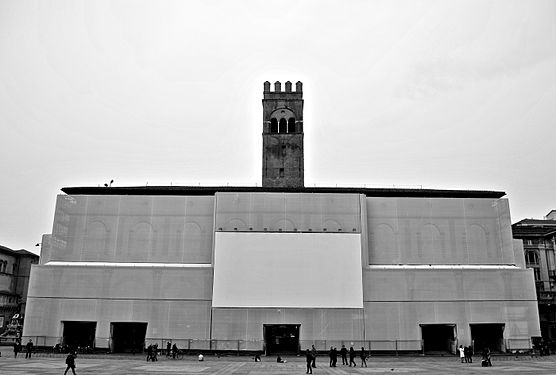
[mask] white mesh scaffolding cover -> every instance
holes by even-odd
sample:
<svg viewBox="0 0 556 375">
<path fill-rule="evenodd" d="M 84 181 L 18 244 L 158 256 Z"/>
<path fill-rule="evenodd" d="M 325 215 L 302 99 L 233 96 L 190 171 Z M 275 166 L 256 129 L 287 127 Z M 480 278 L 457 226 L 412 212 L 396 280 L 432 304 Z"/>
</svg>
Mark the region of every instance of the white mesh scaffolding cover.
<svg viewBox="0 0 556 375">
<path fill-rule="evenodd" d="M 509 209 L 507 199 L 438 198 L 367 198 L 368 253 L 369 264 L 519 264 L 514 257 Z"/>
<path fill-rule="evenodd" d="M 313 194 L 291 193 L 216 193 L 216 231 L 263 231 L 276 232 L 280 231 L 289 232 L 295 231 L 304 232 L 341 232 L 360 233 L 361 229 L 360 196 L 356 194 Z"/>
<path fill-rule="evenodd" d="M 300 340 L 342 340 L 346 339 L 359 340 L 364 340 L 364 309 L 290 309 L 286 308 L 276 309 L 266 309 L 214 308 L 213 313 L 213 338 L 223 340 L 240 338 L 246 340 L 263 340 L 263 324 L 301 324 Z"/>
<path fill-rule="evenodd" d="M 229 340 L 262 340 L 262 324 L 301 324 L 300 340 L 421 340 L 419 324 L 456 324 L 458 339 L 465 344 L 470 337 L 469 323 L 505 323 L 504 338 L 526 338 L 540 335 L 533 276 L 530 270 L 519 269 L 524 265 L 520 246 L 513 245 L 508 205 L 505 199 L 437 198 L 362 198 L 356 194 L 217 193 L 216 197 L 136 196 L 58 196 L 52 236 L 44 236 L 41 265 L 50 261 L 73 262 L 162 263 L 155 267 L 120 267 L 115 264 L 102 267 L 68 265 L 32 267 L 24 336 L 52 336 L 54 345 L 59 339 L 62 320 L 97 321 L 97 343 L 101 343 L 110 335 L 110 322 L 140 321 L 148 322 L 147 337 L 163 337 Z M 362 269 L 364 309 L 310 308 L 213 308 L 211 337 L 212 268 L 211 267 L 214 229 L 218 232 L 264 232 L 276 234 L 280 232 L 355 233 L 365 246 L 363 257 L 372 267 Z M 516 269 L 376 269 L 377 265 L 395 266 L 400 265 L 517 265 Z M 198 264 L 198 268 L 168 268 L 171 263 Z M 327 271 L 332 277 L 344 271 L 337 267 L 335 272 Z M 325 296 L 327 286 L 323 284 L 320 292 Z"/>
<path fill-rule="evenodd" d="M 457 334 L 458 342 L 464 345 L 471 344 L 470 324 L 487 323 L 499 323 L 505 325 L 504 338 L 509 339 L 528 339 L 533 336 L 540 336 L 539 324 L 536 301 L 418 301 L 414 302 L 365 302 L 365 311 L 368 317 L 365 321 L 368 340 L 391 340 L 395 338 L 402 340 L 421 340 L 420 324 L 455 324 L 457 328 Z"/>
<path fill-rule="evenodd" d="M 94 196 L 78 195 L 74 196 L 60 195 L 57 202 L 52 236 L 48 242 L 49 247 L 45 253 L 49 258 L 40 260 L 44 263 L 51 260 L 64 261 L 105 261 L 130 262 L 193 263 L 210 263 L 212 254 L 214 197 L 153 196 Z"/>
<path fill-rule="evenodd" d="M 109 337 L 110 322 L 148 322 L 147 337 L 167 337 L 198 339 L 208 339 L 210 328 L 210 310 L 212 294 L 212 268 L 171 268 L 143 267 L 139 268 L 127 267 L 107 267 L 43 266 L 33 267 L 30 283 L 25 329 L 25 336 L 59 336 L 60 321 L 97 321 L 96 337 L 105 338 Z"/>
</svg>

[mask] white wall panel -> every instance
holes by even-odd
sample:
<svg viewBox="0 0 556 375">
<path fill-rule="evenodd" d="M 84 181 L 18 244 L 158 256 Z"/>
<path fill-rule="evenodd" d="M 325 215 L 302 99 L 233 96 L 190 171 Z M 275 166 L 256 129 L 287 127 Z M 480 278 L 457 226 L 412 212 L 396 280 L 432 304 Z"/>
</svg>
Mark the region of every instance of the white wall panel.
<svg viewBox="0 0 556 375">
<path fill-rule="evenodd" d="M 70 266 L 34 266 L 29 288 L 29 296 L 36 297 L 76 298 L 84 297 L 91 298 L 116 298 L 147 299 L 153 302 L 157 300 L 166 299 L 210 300 L 212 296 L 212 268 L 177 268 L 165 267 L 161 268 L 153 267 L 102 267 L 86 266 L 82 267 Z"/>
<path fill-rule="evenodd" d="M 215 240 L 214 282 L 213 307 L 285 307 L 344 308 L 362 308 L 361 250 L 360 234 L 328 233 L 249 233 L 217 232 Z"/>
<path fill-rule="evenodd" d="M 385 270 L 373 269 L 363 271 L 364 301 L 443 301 L 482 300 L 486 301 L 495 300 L 523 300 L 536 301 L 532 269 L 502 269 L 498 270 L 480 269 L 475 270 L 467 269 L 446 270 L 430 269 L 409 269 L 402 268 Z"/>
</svg>

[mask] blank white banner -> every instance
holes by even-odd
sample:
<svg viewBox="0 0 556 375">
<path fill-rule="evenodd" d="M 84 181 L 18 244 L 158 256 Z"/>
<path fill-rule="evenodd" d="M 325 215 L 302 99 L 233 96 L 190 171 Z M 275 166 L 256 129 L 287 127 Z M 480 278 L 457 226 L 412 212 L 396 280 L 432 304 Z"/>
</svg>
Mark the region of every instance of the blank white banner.
<svg viewBox="0 0 556 375">
<path fill-rule="evenodd" d="M 213 307 L 258 307 L 323 308 L 363 308 L 361 245 L 360 234 L 332 233 L 275 233 L 217 232 L 215 238 L 214 280 L 213 287 Z"/>
</svg>

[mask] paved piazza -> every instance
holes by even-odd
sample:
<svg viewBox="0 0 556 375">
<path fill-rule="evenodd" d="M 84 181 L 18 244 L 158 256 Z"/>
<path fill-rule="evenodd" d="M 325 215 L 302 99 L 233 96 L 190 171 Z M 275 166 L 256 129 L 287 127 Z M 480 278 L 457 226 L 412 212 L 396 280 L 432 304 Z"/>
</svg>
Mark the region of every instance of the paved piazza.
<svg viewBox="0 0 556 375">
<path fill-rule="evenodd" d="M 304 357 L 287 357 L 287 363 L 279 364 L 269 358 L 263 357 L 263 362 L 257 363 L 251 362 L 252 358 L 246 357 L 227 357 L 217 358 L 209 356 L 204 362 L 198 362 L 195 357 L 187 357 L 182 360 L 167 360 L 164 356 L 156 363 L 146 362 L 138 356 L 87 355 L 77 357 L 77 374 L 110 374 L 201 375 L 208 374 L 223 375 L 227 374 L 254 375 L 305 374 Z M 556 356 L 534 358 L 526 357 L 515 358 L 511 357 L 494 358 L 492 368 L 481 368 L 478 360 L 472 364 L 461 364 L 457 357 L 374 357 L 369 359 L 367 368 L 352 368 L 340 365 L 335 368 L 329 368 L 324 355 L 317 359 L 317 367 L 312 373 L 317 374 L 435 374 L 556 374 Z M 38 356 L 29 360 L 23 357 L 14 359 L 12 352 L 3 347 L 0 362 L 0 375 L 36 375 L 63 374 L 65 369 L 65 356 Z"/>
</svg>

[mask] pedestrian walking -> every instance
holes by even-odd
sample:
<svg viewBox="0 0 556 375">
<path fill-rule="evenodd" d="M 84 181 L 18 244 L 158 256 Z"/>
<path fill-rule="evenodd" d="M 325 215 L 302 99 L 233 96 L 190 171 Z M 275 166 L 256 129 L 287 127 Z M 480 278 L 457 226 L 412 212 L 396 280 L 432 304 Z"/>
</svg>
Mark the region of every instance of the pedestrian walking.
<svg viewBox="0 0 556 375">
<path fill-rule="evenodd" d="M 152 344 L 149 344 L 147 348 L 147 354 L 146 361 L 152 360 L 152 351 L 153 349 Z"/>
<path fill-rule="evenodd" d="M 361 367 L 367 367 L 366 359 L 367 357 L 367 353 L 364 348 L 365 347 L 361 347 L 361 351 L 360 355 L 361 361 Z"/>
<path fill-rule="evenodd" d="M 312 355 L 312 362 L 311 364 L 312 368 L 316 368 L 316 363 L 317 351 L 314 345 L 312 345 L 311 353 Z"/>
<path fill-rule="evenodd" d="M 14 358 L 17 358 L 17 354 L 21 351 L 21 344 L 19 340 L 16 340 L 14 344 L 13 351 L 14 349 Z"/>
<path fill-rule="evenodd" d="M 342 345 L 340 352 L 342 359 L 342 365 L 348 365 L 347 354 L 347 347 L 346 349 L 345 345 Z"/>
<path fill-rule="evenodd" d="M 332 367 L 336 367 L 337 364 L 337 360 L 338 352 L 336 347 L 334 347 L 332 351 Z"/>
<path fill-rule="evenodd" d="M 311 351 L 308 349 L 306 349 L 306 368 L 307 366 L 306 374 L 312 374 L 312 369 L 313 357 Z"/>
<path fill-rule="evenodd" d="M 73 374 L 75 375 L 76 374 L 75 369 L 76 368 L 75 361 L 76 356 L 77 356 L 75 352 L 70 352 L 66 358 L 65 362 L 67 366 L 65 371 L 64 374 L 65 375 L 67 374 L 68 370 L 70 370 L 71 369 Z"/>
<path fill-rule="evenodd" d="M 33 350 L 33 344 L 32 339 L 29 339 L 29 340 L 26 345 L 26 354 L 25 358 L 28 359 L 32 358 L 31 357 L 31 354 Z"/>
<path fill-rule="evenodd" d="M 172 342 L 168 341 L 166 347 L 166 357 L 170 357 L 171 351 L 171 343 Z"/>
<path fill-rule="evenodd" d="M 349 366 L 351 367 L 353 363 L 354 368 L 355 366 L 356 368 L 355 358 L 356 354 L 353 348 L 354 347 L 350 347 L 349 351 L 349 355 L 350 359 Z"/>
<path fill-rule="evenodd" d="M 178 349 L 176 344 L 174 343 L 172 347 L 172 358 L 175 359 L 178 352 Z"/>
<path fill-rule="evenodd" d="M 460 345 L 460 347 L 458 349 L 461 362 L 462 363 L 464 363 L 465 356 L 465 352 L 464 349 L 462 345 Z"/>
</svg>

